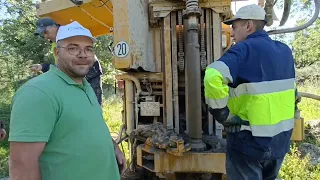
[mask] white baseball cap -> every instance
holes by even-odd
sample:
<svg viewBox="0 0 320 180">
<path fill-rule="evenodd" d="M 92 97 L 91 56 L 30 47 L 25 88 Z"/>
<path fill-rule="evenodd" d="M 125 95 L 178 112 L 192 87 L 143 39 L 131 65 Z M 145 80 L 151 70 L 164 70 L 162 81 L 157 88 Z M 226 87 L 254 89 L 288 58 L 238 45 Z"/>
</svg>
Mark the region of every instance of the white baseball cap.
<svg viewBox="0 0 320 180">
<path fill-rule="evenodd" d="M 76 21 L 75 21 L 71 23 L 63 26 L 60 26 L 58 32 L 57 31 L 56 42 L 57 42 L 64 39 L 76 36 L 85 36 L 91 38 L 93 42 L 94 42 L 98 41 L 92 36 L 91 32 Z"/>
<path fill-rule="evenodd" d="M 234 17 L 234 18 L 224 21 L 224 24 L 231 25 L 234 21 L 242 19 L 247 20 L 262 20 L 266 22 L 266 13 L 264 9 L 258 5 L 254 4 L 249 4 L 251 5 L 244 6 L 239 9 Z"/>
</svg>

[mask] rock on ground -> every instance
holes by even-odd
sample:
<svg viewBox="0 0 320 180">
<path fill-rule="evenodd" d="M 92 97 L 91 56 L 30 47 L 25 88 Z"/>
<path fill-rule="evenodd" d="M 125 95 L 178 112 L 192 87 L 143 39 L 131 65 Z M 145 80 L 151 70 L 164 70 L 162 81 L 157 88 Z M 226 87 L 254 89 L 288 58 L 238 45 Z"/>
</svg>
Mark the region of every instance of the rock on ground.
<svg viewBox="0 0 320 180">
<path fill-rule="evenodd" d="M 316 119 L 318 120 L 311 120 L 306 122 L 309 126 L 310 124 L 310 132 L 315 138 L 320 139 L 320 119 Z"/>
<path fill-rule="evenodd" d="M 316 165 L 320 164 L 320 147 L 318 147 L 315 145 L 308 143 L 302 143 L 299 147 L 299 149 L 301 153 L 302 156 L 306 156 L 308 153 L 310 157 L 310 162 L 311 164 L 316 166 Z"/>
<path fill-rule="evenodd" d="M 310 162 L 312 165 L 316 165 L 320 164 L 320 147 L 310 143 L 302 143 L 299 147 L 299 152 L 300 150 L 301 154 L 304 158 L 308 153 L 310 157 Z M 312 120 L 305 123 L 310 126 L 307 128 L 306 133 L 306 139 L 318 141 L 320 140 L 320 119 L 316 119 L 318 120 Z"/>
</svg>

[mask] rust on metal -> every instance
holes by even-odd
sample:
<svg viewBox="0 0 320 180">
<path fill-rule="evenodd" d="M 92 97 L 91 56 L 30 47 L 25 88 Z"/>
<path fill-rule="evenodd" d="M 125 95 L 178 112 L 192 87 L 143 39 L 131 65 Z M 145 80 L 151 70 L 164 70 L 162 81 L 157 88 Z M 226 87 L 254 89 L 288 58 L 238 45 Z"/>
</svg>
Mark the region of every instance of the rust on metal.
<svg viewBox="0 0 320 180">
<path fill-rule="evenodd" d="M 133 76 L 139 80 L 139 81 L 143 81 L 146 77 L 149 83 L 150 82 L 162 82 L 163 80 L 163 73 L 161 72 L 128 72 L 130 73 L 126 73 Z"/>
<path fill-rule="evenodd" d="M 137 146 L 137 163 L 138 165 L 147 169 L 153 172 L 159 173 L 176 172 L 184 172 L 207 173 L 221 173 L 226 174 L 225 164 L 226 160 L 225 153 L 219 153 L 191 152 L 191 151 L 184 153 L 182 157 L 177 156 L 169 154 L 166 151 L 154 149 L 147 149 L 142 145 Z"/>
<path fill-rule="evenodd" d="M 173 104 L 172 99 L 173 101 L 172 82 L 172 77 L 171 56 L 171 40 L 170 15 L 164 18 L 163 23 L 163 30 L 164 54 L 163 58 L 164 66 L 164 75 L 165 81 L 164 85 L 165 93 L 165 109 L 166 115 L 164 121 L 166 121 L 166 123 L 164 123 L 168 130 L 173 130 Z"/>
<path fill-rule="evenodd" d="M 154 51 L 154 55 L 155 71 L 157 72 L 161 72 L 163 71 L 161 63 L 162 63 L 161 58 L 161 43 L 158 42 L 161 42 L 161 29 L 159 28 L 153 28 L 153 41 Z"/>
<path fill-rule="evenodd" d="M 176 20 L 177 16 L 177 12 L 172 12 L 171 15 L 171 26 L 172 31 L 171 35 L 172 43 L 172 62 L 173 88 L 173 93 L 174 111 L 175 132 L 178 133 L 179 133 L 179 108 L 178 89 L 178 56 L 177 58 L 178 53 L 177 44 L 177 36 L 176 27 L 177 23 Z"/>
</svg>

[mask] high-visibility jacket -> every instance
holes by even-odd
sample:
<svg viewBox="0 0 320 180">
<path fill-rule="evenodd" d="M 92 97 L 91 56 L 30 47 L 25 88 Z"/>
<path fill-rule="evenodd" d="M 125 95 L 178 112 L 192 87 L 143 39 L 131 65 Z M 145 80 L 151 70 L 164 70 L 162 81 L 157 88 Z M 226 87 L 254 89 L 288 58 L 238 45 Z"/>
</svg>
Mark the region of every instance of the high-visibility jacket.
<svg viewBox="0 0 320 180">
<path fill-rule="evenodd" d="M 56 42 L 53 42 L 51 48 L 51 50 L 53 54 L 55 62 L 56 65 L 57 63 L 57 58 L 55 54 Z"/>
<path fill-rule="evenodd" d="M 282 138 L 282 144 L 279 146 L 288 145 L 294 124 L 295 96 L 295 77 L 294 62 L 292 52 L 288 46 L 280 42 L 272 40 L 265 31 L 259 31 L 250 35 L 243 41 L 236 44 L 227 51 L 219 60 L 214 62 L 208 66 L 205 73 L 204 82 L 206 103 L 213 109 L 220 109 L 227 106 L 231 114 L 238 116 L 245 121 L 249 121 L 250 126 L 242 125 L 240 132 L 246 130 L 246 132 L 250 131 L 255 140 L 260 145 L 267 149 L 274 143 L 271 141 L 277 141 Z M 284 151 L 288 151 L 287 146 Z"/>
</svg>

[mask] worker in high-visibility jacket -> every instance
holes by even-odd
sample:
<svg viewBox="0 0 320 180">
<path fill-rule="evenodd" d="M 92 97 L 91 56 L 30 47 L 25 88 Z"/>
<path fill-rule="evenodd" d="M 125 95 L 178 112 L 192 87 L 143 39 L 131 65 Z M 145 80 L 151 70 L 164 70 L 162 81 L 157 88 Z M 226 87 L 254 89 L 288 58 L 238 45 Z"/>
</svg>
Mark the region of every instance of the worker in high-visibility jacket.
<svg viewBox="0 0 320 180">
<path fill-rule="evenodd" d="M 222 124 L 227 132 L 227 148 L 226 169 L 228 179 L 243 180 L 255 180 L 270 179 L 274 180 L 277 176 L 284 158 L 290 147 L 289 143 L 294 125 L 295 95 L 295 75 L 294 62 L 292 52 L 288 46 L 280 42 L 272 40 L 263 29 L 266 23 L 265 18 L 265 12 L 259 5 L 248 5 L 239 9 L 234 18 L 224 22 L 226 25 L 232 25 L 232 34 L 235 44 L 219 59 L 208 66 L 205 73 L 204 82 L 206 103 L 208 104 L 210 112 L 216 120 Z"/>
</svg>

